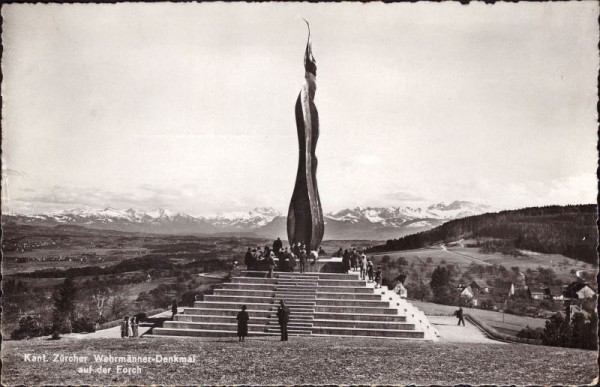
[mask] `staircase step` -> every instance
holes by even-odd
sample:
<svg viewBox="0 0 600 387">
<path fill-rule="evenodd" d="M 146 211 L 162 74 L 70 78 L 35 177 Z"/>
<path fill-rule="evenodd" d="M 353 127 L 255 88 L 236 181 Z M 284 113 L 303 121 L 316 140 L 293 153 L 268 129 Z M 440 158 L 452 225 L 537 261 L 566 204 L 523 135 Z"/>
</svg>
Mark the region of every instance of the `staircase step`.
<svg viewBox="0 0 600 387">
<path fill-rule="evenodd" d="M 228 316 L 234 318 L 238 315 L 236 314 L 241 311 L 241 308 L 230 309 L 206 308 L 184 308 L 184 312 L 183 315 L 191 315 L 195 316 L 199 315 L 212 316 Z M 259 310 L 254 310 L 248 309 L 246 310 L 251 318 L 256 317 L 266 317 L 270 316 L 273 312 L 269 309 Z"/>
<path fill-rule="evenodd" d="M 341 286 L 356 287 L 365 286 L 366 282 L 363 280 L 341 280 L 331 279 L 321 280 L 321 278 L 318 282 L 320 287 L 321 286 Z"/>
<path fill-rule="evenodd" d="M 296 286 L 301 287 L 299 286 L 307 287 L 311 287 L 315 288 L 319 285 L 318 284 L 317 282 L 304 282 L 289 280 L 279 280 L 277 283 L 278 286 L 286 285 L 289 286 Z"/>
<path fill-rule="evenodd" d="M 211 330 L 217 330 L 232 331 L 237 332 L 237 322 L 233 323 L 222 323 L 200 322 L 172 321 L 167 321 L 163 323 L 163 328 L 180 329 L 188 329 Z M 258 332 L 265 331 L 265 324 L 253 324 L 251 321 L 248 325 L 248 331 Z"/>
<path fill-rule="evenodd" d="M 180 314 L 175 316 L 174 321 L 181 322 L 188 322 L 211 323 L 233 323 L 237 324 L 236 316 L 233 315 L 229 316 L 200 315 L 190 315 Z M 265 316 L 250 316 L 250 323 L 257 324 L 267 324 L 273 316 L 263 315 Z"/>
<path fill-rule="evenodd" d="M 323 292 L 319 291 L 316 295 L 318 299 L 341 299 L 364 300 L 381 301 L 383 297 L 379 294 L 357 293 L 337 293 Z"/>
<path fill-rule="evenodd" d="M 267 297 L 271 297 L 275 291 L 272 290 L 256 290 L 252 289 L 248 290 L 244 289 L 215 289 L 212 295 L 233 296 L 250 296 Z"/>
<path fill-rule="evenodd" d="M 311 335 L 313 330 L 309 329 L 296 329 L 288 327 L 288 335 L 294 334 L 301 335 Z M 275 326 L 271 327 L 269 325 L 266 332 L 280 334 L 280 328 L 279 326 Z"/>
<path fill-rule="evenodd" d="M 353 328 L 327 327 L 313 327 L 312 330 L 313 334 L 343 335 L 352 336 L 366 336 L 389 337 L 421 338 L 424 338 L 424 332 L 409 330 L 381 329 Z"/>
<path fill-rule="evenodd" d="M 252 296 L 239 296 L 217 295 L 206 295 L 204 301 L 205 302 L 225 302 L 248 303 L 273 303 L 273 296 L 266 297 Z"/>
<path fill-rule="evenodd" d="M 399 315 L 395 314 L 379 314 L 357 313 L 349 313 L 323 312 L 315 311 L 314 319 L 319 320 L 328 320 L 333 319 L 338 320 L 361 321 L 369 321 L 406 322 L 406 316 Z"/>
<path fill-rule="evenodd" d="M 208 337 L 237 337 L 237 331 L 217 330 L 186 329 L 177 328 L 153 328 L 152 335 L 165 336 L 185 336 Z M 258 336 L 277 336 L 277 333 L 269 332 L 261 331 L 263 332 L 253 331 L 249 331 L 248 334 L 249 337 Z"/>
<path fill-rule="evenodd" d="M 318 306 L 336 306 L 343 307 L 341 306 L 360 307 L 383 308 L 389 308 L 390 306 L 389 301 L 360 300 L 346 299 L 326 299 L 318 298 L 316 301 Z"/>
<path fill-rule="evenodd" d="M 393 315 L 397 315 L 398 311 L 396 309 L 380 307 L 370 307 L 348 306 L 322 306 L 318 305 L 314 308 L 316 312 L 322 312 L 345 313 L 356 314 L 354 313 L 367 314 L 376 314 Z"/>
<path fill-rule="evenodd" d="M 309 309 L 314 311 L 315 306 L 315 302 L 305 301 L 301 301 L 285 300 L 286 306 L 290 308 L 304 308 Z"/>
<path fill-rule="evenodd" d="M 272 296 L 275 298 L 305 298 L 315 300 L 317 299 L 316 294 L 304 293 L 276 293 Z"/>
<path fill-rule="evenodd" d="M 310 321 L 303 321 L 299 320 L 293 321 L 295 320 L 290 320 L 288 324 L 288 327 L 293 326 L 299 328 L 299 327 L 304 328 L 312 328 L 313 326 L 312 320 Z M 269 318 L 267 322 L 268 325 L 271 326 L 279 325 L 277 318 Z"/>
<path fill-rule="evenodd" d="M 253 290 L 272 291 L 277 286 L 275 283 L 271 284 L 265 284 L 245 283 L 241 283 L 227 282 L 223 284 L 223 289 L 231 290 L 235 289 L 242 290 L 247 290 L 245 291 Z M 217 290 L 219 289 L 214 289 Z"/>
<path fill-rule="evenodd" d="M 328 327 L 351 328 L 385 329 L 408 330 L 415 330 L 415 325 L 404 322 L 371 321 L 349 320 L 340 320 L 316 319 L 312 321 L 312 327 Z"/>
<path fill-rule="evenodd" d="M 353 293 L 370 294 L 374 294 L 373 288 L 369 288 L 362 286 L 332 286 L 320 285 L 317 292 L 332 293 Z"/>
<path fill-rule="evenodd" d="M 274 290 L 275 291 L 291 291 L 300 292 L 313 293 L 317 293 L 319 288 L 315 287 L 294 286 L 283 285 L 285 286 L 278 285 Z"/>
<path fill-rule="evenodd" d="M 237 302 L 229 302 L 197 301 L 193 304 L 195 308 L 208 309 L 235 309 L 240 311 L 242 305 L 246 305 L 247 309 L 252 310 L 267 310 L 271 309 L 273 305 L 270 303 L 259 303 Z"/>
<path fill-rule="evenodd" d="M 256 284 L 271 284 L 275 285 L 276 284 L 278 280 L 274 278 L 270 278 L 250 277 L 233 277 L 231 280 L 232 283 Z"/>
</svg>

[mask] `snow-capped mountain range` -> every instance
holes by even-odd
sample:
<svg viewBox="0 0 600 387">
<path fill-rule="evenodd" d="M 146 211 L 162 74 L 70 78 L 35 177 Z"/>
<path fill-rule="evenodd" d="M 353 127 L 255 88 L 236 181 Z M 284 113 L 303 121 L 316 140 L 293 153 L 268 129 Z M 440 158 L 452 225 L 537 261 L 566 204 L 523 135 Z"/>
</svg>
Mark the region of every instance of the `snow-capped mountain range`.
<svg viewBox="0 0 600 387">
<path fill-rule="evenodd" d="M 270 238 L 279 236 L 286 238 L 286 219 L 285 215 L 271 208 L 256 208 L 246 212 L 237 212 L 221 213 L 209 216 L 197 217 L 162 209 L 150 211 L 135 209 L 116 209 L 111 207 L 103 209 L 74 209 L 34 215 L 23 215 L 15 214 L 3 215 L 3 223 L 11 221 L 23 224 L 55 225 L 66 224 L 98 229 L 108 229 L 120 231 L 143 232 L 174 234 L 250 234 Z M 489 206 L 463 201 L 455 201 L 449 204 L 440 203 L 424 208 L 402 207 L 373 207 L 346 209 L 325 215 L 325 239 L 362 239 L 383 240 L 430 229 L 449 220 L 493 211 Z"/>
</svg>

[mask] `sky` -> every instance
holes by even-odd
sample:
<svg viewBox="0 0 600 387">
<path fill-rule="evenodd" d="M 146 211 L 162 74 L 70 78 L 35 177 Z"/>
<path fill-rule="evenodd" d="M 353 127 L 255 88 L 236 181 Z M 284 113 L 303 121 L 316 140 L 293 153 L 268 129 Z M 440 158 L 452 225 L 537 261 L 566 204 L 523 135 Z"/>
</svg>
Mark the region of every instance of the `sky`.
<svg viewBox="0 0 600 387">
<path fill-rule="evenodd" d="M 168 209 L 196 216 L 268 206 L 287 213 L 298 166 L 298 145 L 294 114 L 295 101 L 304 81 L 303 56 L 308 32 L 302 18 L 310 21 L 313 51 L 318 65 L 316 103 L 320 120 L 317 179 L 324 213 L 365 206 L 418 206 L 463 199 L 503 209 L 542 205 L 596 203 L 597 188 L 596 78 L 598 69 L 598 2 L 582 2 L 494 4 L 470 3 L 343 4 L 144 3 L 53 5 L 12 4 L 3 6 L 2 210 L 14 213 L 40 213 L 78 207 Z"/>
</svg>

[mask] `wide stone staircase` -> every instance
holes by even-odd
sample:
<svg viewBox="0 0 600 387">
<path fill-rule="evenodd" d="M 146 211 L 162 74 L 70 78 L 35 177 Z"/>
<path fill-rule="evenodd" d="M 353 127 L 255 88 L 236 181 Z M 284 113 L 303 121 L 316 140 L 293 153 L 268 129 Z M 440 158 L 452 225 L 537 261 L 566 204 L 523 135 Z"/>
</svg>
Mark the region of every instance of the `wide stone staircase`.
<svg viewBox="0 0 600 387">
<path fill-rule="evenodd" d="M 225 284 L 212 295 L 206 295 L 203 301 L 196 301 L 193 308 L 184 308 L 183 314 L 176 315 L 173 321 L 165 321 L 162 327 L 151 330 L 153 336 L 236 336 L 237 328 L 236 315 L 245 304 L 250 318 L 248 329 L 251 336 L 279 335 L 280 331 L 276 312 L 281 299 L 290 308 L 289 335 L 334 336 L 364 336 L 424 340 L 437 340 L 437 334 L 422 312 L 387 289 L 374 289 L 373 284 L 359 278 L 358 274 L 312 273 L 295 273 L 275 272 L 272 278 L 267 278 L 266 272 L 246 271 Z"/>
</svg>

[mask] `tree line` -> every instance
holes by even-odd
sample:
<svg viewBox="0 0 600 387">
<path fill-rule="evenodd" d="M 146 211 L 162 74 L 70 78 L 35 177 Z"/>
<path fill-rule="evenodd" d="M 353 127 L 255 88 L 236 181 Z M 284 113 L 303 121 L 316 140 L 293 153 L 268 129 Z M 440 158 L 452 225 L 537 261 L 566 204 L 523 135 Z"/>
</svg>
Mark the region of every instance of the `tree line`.
<svg viewBox="0 0 600 387">
<path fill-rule="evenodd" d="M 588 263 L 596 264 L 597 258 L 596 252 L 597 236 L 596 220 L 597 216 L 597 205 L 569 205 L 567 206 L 552 206 L 536 207 L 485 214 L 453 220 L 443 224 L 431 230 L 405 236 L 401 238 L 389 240 L 383 245 L 371 247 L 368 252 L 379 252 L 395 250 L 407 250 L 420 248 L 438 243 L 451 242 L 461 238 L 494 238 L 508 241 L 517 249 L 529 250 L 547 254 L 559 254 Z"/>
</svg>

